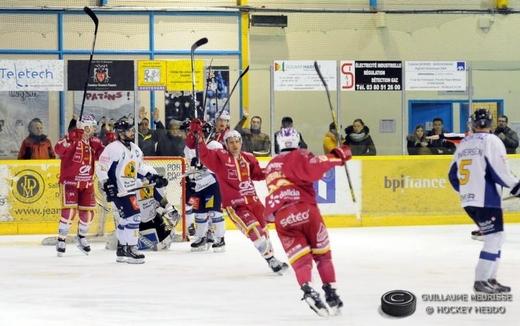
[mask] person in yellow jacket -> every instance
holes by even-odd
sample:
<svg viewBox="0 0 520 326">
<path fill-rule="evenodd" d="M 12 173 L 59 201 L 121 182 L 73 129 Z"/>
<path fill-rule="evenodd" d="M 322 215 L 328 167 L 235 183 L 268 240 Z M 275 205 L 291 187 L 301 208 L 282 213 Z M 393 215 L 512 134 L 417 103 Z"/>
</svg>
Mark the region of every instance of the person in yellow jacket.
<svg viewBox="0 0 520 326">
<path fill-rule="evenodd" d="M 323 146 L 324 154 L 328 154 L 330 153 L 332 149 L 337 148 L 338 144 L 337 138 L 338 134 L 333 121 L 332 123 L 330 123 L 328 132 L 325 135 L 323 139 Z M 341 139 L 340 143 L 344 141 Z"/>
</svg>

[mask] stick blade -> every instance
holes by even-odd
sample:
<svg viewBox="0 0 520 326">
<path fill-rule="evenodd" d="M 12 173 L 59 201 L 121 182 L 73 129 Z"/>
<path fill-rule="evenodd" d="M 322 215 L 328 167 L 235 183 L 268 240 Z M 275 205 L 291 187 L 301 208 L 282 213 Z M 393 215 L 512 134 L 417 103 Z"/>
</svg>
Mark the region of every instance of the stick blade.
<svg viewBox="0 0 520 326">
<path fill-rule="evenodd" d="M 99 22 L 98 18 L 94 12 L 87 6 L 85 6 L 83 10 L 92 20 L 96 26 L 97 29 L 97 27 Z"/>
<path fill-rule="evenodd" d="M 314 61 L 314 66 L 315 70 L 319 77 L 325 88 L 329 87 L 328 86 L 319 68 L 318 62 L 316 61 Z"/>
<path fill-rule="evenodd" d="M 208 39 L 205 37 L 203 38 L 202 38 L 198 40 L 191 46 L 191 50 L 192 52 L 199 47 L 207 43 L 208 43 Z"/>
</svg>

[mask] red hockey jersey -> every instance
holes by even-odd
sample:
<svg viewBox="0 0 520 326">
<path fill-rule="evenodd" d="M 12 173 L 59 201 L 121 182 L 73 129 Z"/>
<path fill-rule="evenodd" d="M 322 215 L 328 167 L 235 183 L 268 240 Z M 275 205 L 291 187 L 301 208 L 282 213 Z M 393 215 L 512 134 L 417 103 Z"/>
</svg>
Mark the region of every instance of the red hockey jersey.
<svg viewBox="0 0 520 326">
<path fill-rule="evenodd" d="M 59 183 L 75 183 L 79 187 L 88 187 L 92 185 L 95 162 L 99 157 L 104 148 L 104 147 L 100 140 L 95 137 L 91 137 L 88 142 L 83 140 L 71 140 L 67 134 L 65 137 L 59 140 L 55 147 L 55 151 L 61 158 Z"/>
<path fill-rule="evenodd" d="M 265 176 L 256 158 L 251 153 L 241 152 L 240 159 L 235 159 L 232 154 L 225 150 L 214 150 L 208 149 L 205 143 L 201 142 L 199 145 L 199 151 L 200 159 L 204 165 L 214 172 L 218 181 L 224 207 L 248 204 L 254 201 L 258 201 L 257 193 L 254 187 L 253 180 L 264 180 Z"/>
<path fill-rule="evenodd" d="M 267 186 L 269 194 L 266 198 L 265 207 L 265 214 L 268 222 L 274 222 L 273 213 L 288 204 L 299 202 L 304 202 L 307 204 L 316 204 L 315 193 L 313 186 L 313 182 L 319 180 L 325 172 L 334 167 L 343 165 L 342 160 L 330 154 L 317 156 L 304 149 L 296 149 L 289 152 L 282 152 L 271 160 L 265 169 Z"/>
</svg>

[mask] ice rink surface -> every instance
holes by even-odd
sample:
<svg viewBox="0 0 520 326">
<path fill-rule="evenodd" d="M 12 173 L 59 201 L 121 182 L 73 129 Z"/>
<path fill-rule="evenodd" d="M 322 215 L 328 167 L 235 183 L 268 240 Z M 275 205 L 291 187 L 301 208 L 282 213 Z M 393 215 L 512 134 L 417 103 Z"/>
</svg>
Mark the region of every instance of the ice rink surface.
<svg viewBox="0 0 520 326">
<path fill-rule="evenodd" d="M 169 251 L 147 253 L 145 265 L 119 264 L 115 262 L 115 253 L 104 249 L 104 244 L 95 243 L 90 256 L 85 256 L 73 245 L 68 244 L 66 255 L 58 259 L 54 247 L 39 245 L 43 236 L 0 236 L 0 325 L 72 326 L 133 325 L 369 325 L 501 325 L 520 325 L 520 224 L 506 225 L 506 242 L 503 248 L 498 280 L 513 287 L 513 302 L 424 302 L 423 294 L 472 294 L 474 268 L 482 243 L 469 239 L 473 225 L 443 226 L 329 229 L 336 268 L 338 292 L 345 304 L 342 315 L 325 319 L 316 316 L 301 299 L 302 294 L 291 271 L 283 276 L 274 275 L 249 241 L 236 231 L 226 233 L 227 249 L 225 253 L 190 253 L 188 243 L 174 243 Z M 379 311 L 381 294 L 394 289 L 407 289 L 417 295 L 417 311 L 407 318 L 388 317 Z M 476 314 L 473 309 L 471 313 L 438 314 L 442 306 L 489 307 L 501 307 L 502 314 Z M 287 261 L 275 232 L 270 231 L 278 258 Z M 315 273 L 313 283 L 321 290 L 321 285 Z M 435 308 L 432 316 L 425 313 L 428 306 Z"/>
</svg>

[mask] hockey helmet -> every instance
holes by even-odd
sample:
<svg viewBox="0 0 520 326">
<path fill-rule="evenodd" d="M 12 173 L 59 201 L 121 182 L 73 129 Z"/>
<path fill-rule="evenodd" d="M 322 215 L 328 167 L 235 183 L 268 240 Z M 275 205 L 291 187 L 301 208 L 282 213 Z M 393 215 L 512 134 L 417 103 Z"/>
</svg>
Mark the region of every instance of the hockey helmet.
<svg viewBox="0 0 520 326">
<path fill-rule="evenodd" d="M 127 131 L 132 130 L 133 126 L 133 124 L 131 124 L 125 119 L 120 119 L 114 123 L 114 130 L 119 133 L 119 132 L 123 132 Z"/>
<path fill-rule="evenodd" d="M 299 147 L 300 138 L 300 134 L 293 128 L 282 128 L 278 133 L 276 139 L 277 143 L 279 147 L 280 151 L 282 151 L 286 149 L 294 149 Z"/>
<path fill-rule="evenodd" d="M 474 128 L 490 128 L 493 120 L 492 115 L 487 109 L 481 108 L 482 109 L 478 109 L 472 114 L 471 119 Z"/>
<path fill-rule="evenodd" d="M 231 117 L 228 111 L 224 110 L 221 114 L 222 115 L 218 116 L 218 119 L 229 121 L 231 120 Z"/>
<path fill-rule="evenodd" d="M 224 135 L 224 142 L 227 143 L 227 140 L 230 138 L 237 138 L 241 141 L 242 140 L 242 136 L 241 135 L 238 131 L 234 130 L 228 130 Z"/>
<path fill-rule="evenodd" d="M 94 116 L 95 115 L 89 114 L 85 115 L 84 115 L 78 124 L 78 128 L 83 129 L 84 127 L 88 127 L 93 128 L 97 126 L 97 122 Z"/>
</svg>

